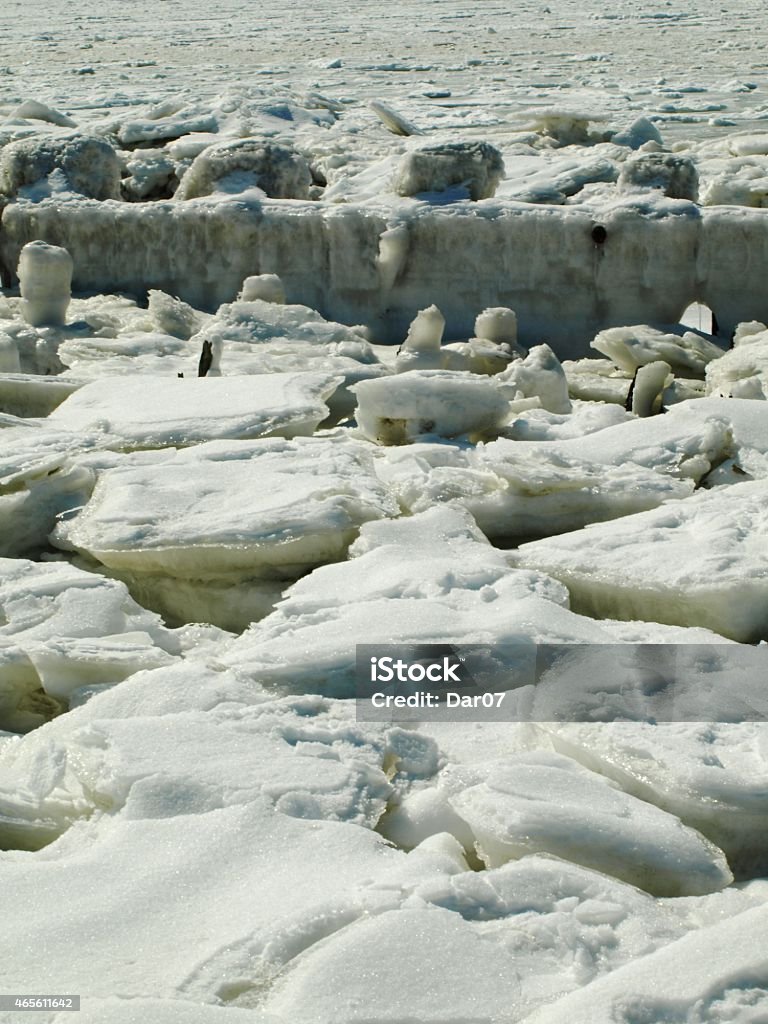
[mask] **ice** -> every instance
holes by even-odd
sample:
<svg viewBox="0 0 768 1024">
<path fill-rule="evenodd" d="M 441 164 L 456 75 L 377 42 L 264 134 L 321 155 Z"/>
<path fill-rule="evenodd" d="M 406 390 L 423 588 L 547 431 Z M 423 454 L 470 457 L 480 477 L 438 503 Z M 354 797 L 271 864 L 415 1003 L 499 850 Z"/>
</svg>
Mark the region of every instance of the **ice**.
<svg viewBox="0 0 768 1024">
<path fill-rule="evenodd" d="M 629 462 L 686 479 L 698 480 L 714 466 L 733 453 L 733 432 L 724 406 L 695 402 L 678 404 L 665 415 L 646 419 L 631 419 L 581 437 L 552 443 L 544 447 L 560 456 L 571 456 L 617 467 Z M 487 446 L 488 453 L 509 451 L 509 442 L 500 440 Z"/>
<path fill-rule="evenodd" d="M 198 155 L 183 176 L 175 195 L 175 199 L 188 200 L 208 195 L 215 191 L 239 191 L 256 186 L 269 197 L 281 199 L 307 199 L 311 177 L 309 166 L 302 156 L 284 146 L 251 139 L 240 139 L 211 146 Z M 229 187 L 227 183 L 234 180 L 235 174 L 242 177 L 243 188 Z"/>
<path fill-rule="evenodd" d="M 669 364 L 661 360 L 647 363 L 636 370 L 631 391 L 631 410 L 634 415 L 642 418 L 656 414 L 661 411 L 662 398 L 666 391 L 673 384 L 673 377 Z"/>
<path fill-rule="evenodd" d="M 460 371 L 408 370 L 395 376 L 362 381 L 352 387 L 358 403 L 355 415 L 358 425 L 368 439 L 383 445 L 402 445 L 421 435 L 435 434 L 446 437 L 468 434 L 477 437 L 496 436 L 510 416 L 509 404 L 502 391 L 491 382 Z"/>
<path fill-rule="evenodd" d="M 619 190 L 632 191 L 639 189 L 660 189 L 669 198 L 690 200 L 694 202 L 698 199 L 698 172 L 691 158 L 663 153 L 642 153 L 631 157 L 623 163 L 618 180 Z"/>
<path fill-rule="evenodd" d="M 445 320 L 438 308 L 433 305 L 418 312 L 411 324 L 405 339 L 398 350 L 395 366 L 398 373 L 410 370 L 425 370 L 440 369 L 442 365 L 441 350 L 441 343 L 445 326 Z"/>
<path fill-rule="evenodd" d="M 768 330 L 764 329 L 758 332 L 740 335 L 734 347 L 723 355 L 711 368 L 707 367 L 706 384 L 708 394 L 724 397 L 765 400 L 768 395 Z"/>
<path fill-rule="evenodd" d="M 599 333 L 590 346 L 610 358 L 615 365 L 631 375 L 639 367 L 660 359 L 666 361 L 675 374 L 689 376 L 702 376 L 711 361 L 723 357 L 723 349 L 693 331 L 687 331 L 681 335 L 669 334 L 645 325 L 631 327 L 611 328 Z"/>
<path fill-rule="evenodd" d="M 18 267 L 23 317 L 33 327 L 63 325 L 71 298 L 72 258 L 65 249 L 39 241 L 29 243 L 21 250 Z"/>
<path fill-rule="evenodd" d="M 520 981 L 512 953 L 483 940 L 460 916 L 435 907 L 427 909 L 404 909 L 363 920 L 302 957 L 297 958 L 269 998 L 264 1009 L 292 1020 L 299 1014 L 310 1024 L 329 1024 L 333 1021 L 360 1022 L 372 1020 L 394 1024 L 410 1018 L 433 1024 L 457 1024 L 471 1020 L 493 1020 L 519 1002 Z M 495 979 L 491 988 L 479 989 L 476 980 L 481 974 Z M 404 949 L 429 950 L 429 956 L 403 956 Z M 337 993 L 344 991 L 344 1008 L 340 1010 Z"/>
<path fill-rule="evenodd" d="M 48 546 L 47 539 L 56 522 L 57 516 L 83 504 L 94 486 L 92 473 L 73 465 L 71 456 L 109 445 L 108 435 L 94 433 L 82 434 L 49 427 L 39 420 L 19 420 L 17 424 L 2 429 L 0 452 L 0 555 L 7 557 L 38 557 Z"/>
<path fill-rule="evenodd" d="M 0 697 L 0 727 L 26 731 L 64 708 L 73 690 L 83 685 L 114 683 L 141 669 L 166 664 L 180 651 L 179 643 L 157 618 L 131 601 L 125 586 L 60 563 L 40 564 L 20 559 L 0 559 L 0 638 L 6 662 Z"/>
<path fill-rule="evenodd" d="M 157 464 L 117 466 L 101 474 L 91 499 L 79 515 L 59 524 L 51 539 L 59 546 L 80 551 L 125 579 L 141 599 L 177 622 L 203 619 L 228 629 L 240 629 L 269 610 L 287 583 L 316 565 L 342 558 L 363 522 L 397 513 L 396 505 L 374 475 L 368 445 L 353 440 L 308 438 L 294 440 L 214 441 L 181 451 Z"/>
<path fill-rule="evenodd" d="M 663 507 L 587 528 L 588 534 L 575 532 L 521 546 L 517 564 L 549 573 L 567 584 L 574 608 L 584 615 L 625 619 L 640 618 L 680 625 L 705 627 L 742 642 L 753 643 L 766 638 L 766 571 L 762 539 L 767 527 L 765 509 L 768 488 L 763 480 L 709 492 L 700 492 L 684 500 L 667 502 Z"/>
<path fill-rule="evenodd" d="M 365 204 L 286 201 L 220 195 L 215 199 L 114 204 L 84 200 L 11 203 L 3 213 L 2 261 L 12 274 L 22 245 L 35 238 L 54 239 L 73 255 L 75 290 L 144 294 L 147 288 L 159 289 L 207 311 L 233 299 L 246 277 L 270 272 L 282 278 L 288 300 L 313 307 L 339 322 L 365 324 L 379 341 L 400 343 L 416 311 L 435 303 L 445 317 L 447 340 L 471 337 L 476 314 L 486 308 L 509 307 L 517 313 L 519 341 L 528 347 L 546 340 L 561 359 L 584 355 L 596 333 L 606 327 L 636 323 L 676 323 L 691 301 L 702 299 L 715 311 L 724 332 L 743 319 L 768 317 L 757 272 L 735 273 L 731 256 L 744 232 L 761 246 L 762 228 L 755 211 L 733 210 L 734 218 L 748 219 L 733 230 L 721 220 L 725 208 L 701 210 L 691 204 L 650 193 L 628 197 L 608 208 L 532 206 L 499 199 L 443 205 L 418 202 L 404 212 L 401 199 L 382 197 Z M 204 255 L 213 249 L 227 254 L 213 265 Z M 597 226 L 605 230 L 605 241 L 598 245 L 591 236 Z M 482 267 L 482 273 L 467 273 L 472 265 Z"/>
<path fill-rule="evenodd" d="M 120 167 L 116 151 L 102 138 L 76 135 L 22 139 L 4 146 L 0 155 L 0 192 L 8 199 L 14 198 L 24 189 L 44 183 L 60 169 L 65 176 L 66 186 L 79 195 L 101 200 L 120 198 Z"/>
<path fill-rule="evenodd" d="M 244 280 L 238 299 L 242 301 L 251 302 L 259 300 L 281 304 L 285 304 L 285 293 L 283 283 L 277 275 L 271 274 L 250 276 Z"/>
<path fill-rule="evenodd" d="M 264 686 L 315 691 L 345 697 L 355 694 L 355 643 L 509 644 L 519 651 L 536 642 L 591 643 L 625 643 L 622 624 L 600 623 L 569 612 L 564 588 L 548 575 L 510 570 L 507 554 L 490 546 L 466 510 L 440 505 L 412 517 L 365 524 L 350 551 L 350 561 L 319 568 L 289 588 L 272 614 L 249 629 L 222 655 L 221 662 L 243 672 Z M 694 634 L 648 623 L 635 623 L 628 642 L 717 642 L 712 634 Z"/>
<path fill-rule="evenodd" d="M 466 191 L 470 199 L 475 201 L 492 198 L 505 172 L 503 159 L 499 150 L 488 142 L 462 142 L 423 146 L 411 150 L 401 159 L 394 182 L 394 191 L 401 196 L 417 196 L 423 193 L 440 193 L 459 185 Z"/>
<path fill-rule="evenodd" d="M 545 727 L 557 750 L 617 781 L 622 789 L 679 817 L 723 849 L 736 877 L 760 877 L 765 871 L 766 856 L 763 839 L 768 806 L 765 799 L 767 762 L 762 723 L 704 723 L 696 721 L 660 724 L 618 722 L 600 725 L 565 724 Z M 713 648 L 709 659 L 698 661 L 697 671 L 705 676 L 732 673 L 732 665 L 722 648 Z M 691 660 L 695 667 L 697 653 L 692 651 Z M 697 697 L 693 694 L 692 711 Z"/>
<path fill-rule="evenodd" d="M 75 379 L 52 376 L 2 372 L 0 376 L 0 406 L 5 412 L 18 417 L 45 417 L 63 401 L 81 386 L 81 382 Z"/>
<path fill-rule="evenodd" d="M 660 504 L 673 497 L 684 498 L 694 490 L 691 481 L 676 481 L 654 470 L 630 463 L 613 466 L 575 456 L 548 445 L 501 442 L 495 445 L 466 449 L 423 443 L 387 453 L 386 459 L 376 463 L 379 476 L 392 488 L 402 506 L 411 513 L 424 512 L 434 504 L 445 502 L 459 504 L 471 512 L 481 530 L 492 540 L 526 539 L 560 533 L 589 523 L 616 518 Z"/>
<path fill-rule="evenodd" d="M 581 437 L 627 421 L 633 417 L 617 404 L 597 401 L 583 401 L 576 399 L 571 403 L 571 412 L 566 414 L 556 414 L 540 408 L 535 408 L 519 413 L 505 429 L 505 436 L 517 440 L 529 441 L 552 440 L 564 440 Z"/>
<path fill-rule="evenodd" d="M 589 772 L 568 757 L 542 752 L 533 752 L 450 772 L 443 778 L 450 806 L 465 820 L 475 835 L 478 854 L 489 868 L 528 854 L 546 852 L 600 871 L 659 895 L 698 895 L 725 887 L 733 879 L 722 852 L 670 814 L 610 787 L 602 776 Z"/>
<path fill-rule="evenodd" d="M 542 408 L 554 413 L 569 413 L 571 409 L 566 378 L 561 365 L 551 348 L 547 345 L 540 345 L 531 349 L 527 356 L 522 360 L 512 362 L 498 377 L 498 382 L 503 381 L 510 398 L 518 394 L 523 397 L 538 397 Z"/>
<path fill-rule="evenodd" d="M 766 967 L 762 951 L 768 935 L 768 916 L 764 907 L 746 911 L 726 921 L 683 937 L 669 946 L 631 962 L 579 991 L 533 1013 L 527 1020 L 531 1024 L 560 1024 L 564 1019 L 573 1024 L 623 1024 L 626 1020 L 662 1021 L 705 1020 L 713 1024 L 758 1021 L 765 1011 Z"/>
<path fill-rule="evenodd" d="M 123 449 L 189 445 L 219 438 L 295 437 L 311 435 L 328 413 L 327 399 L 336 389 L 342 378 L 312 373 L 284 373 L 197 379 L 183 379 L 145 375 L 124 377 L 101 377 L 79 389 L 50 414 L 48 421 L 52 426 L 59 424 L 69 431 L 102 429 L 112 434 Z"/>
<path fill-rule="evenodd" d="M 190 306 L 176 298 L 158 290 L 150 290 L 148 294 L 148 311 L 158 329 L 168 334 L 181 339 L 188 339 L 200 329 L 202 317 Z"/>
<path fill-rule="evenodd" d="M 719 635 L 741 613 L 759 620 L 768 427 L 764 363 L 768 182 L 763 23 L 755 5 L 652 6 L 439 4 L 323 6 L 322 17 L 277 0 L 247 19 L 239 2 L 150 5 L 22 4 L 12 0 L 0 43 L 0 276 L 0 552 L 0 607 L 0 886 L 4 895 L 0 992 L 80 991 L 88 1024 L 371 1022 L 594 1021 L 615 1024 L 754 1024 L 765 1016 L 766 741 L 760 723 L 738 722 L 764 705 L 759 646 Z M 564 656 L 513 701 L 521 722 L 434 721 L 419 708 L 409 723 L 357 721 L 353 694 L 356 643 L 404 643 L 567 644 Z M 414 433 L 405 446 L 376 445 L 354 422 L 356 383 L 390 389 L 428 366 L 463 386 L 452 413 L 482 416 L 501 397 L 506 414 L 481 436 Z M 583 615 L 559 578 L 517 564 L 514 546 L 542 533 L 578 530 L 593 584 L 607 516 L 628 542 L 609 556 L 621 581 L 597 619 Z M 30 241 L 68 250 L 75 296 L 53 325 L 30 326 L 16 285 L 19 254 Z M 690 570 L 715 630 L 658 622 L 668 607 L 687 617 L 691 607 L 667 592 Z M 723 850 L 738 881 L 702 896 L 655 897 L 605 872 L 622 872 L 657 893 L 723 885 L 728 873 L 708 842 Z M 243 437 L 273 414 L 294 426 L 299 405 L 309 438 Z M 396 353 L 418 313 L 433 308 L 438 331 Z M 674 554 L 646 523 L 685 514 Z M 282 391 L 287 379 L 339 381 L 334 394 Z M 653 621 L 620 621 L 627 593 L 637 591 Z M 491 868 L 503 859 L 537 836 L 559 855 L 531 853 Z M 96 560 L 102 542 L 136 562 L 111 568 Z M 597 333 L 615 342 L 605 359 L 584 360 Z M 421 390 L 412 419 L 442 426 Z M 94 402 L 71 429 L 53 410 Z M 699 332 L 679 322 L 692 302 L 699 306 Z M 83 528 L 81 551 L 52 544 Z M 679 669 L 673 694 L 653 666 Z M 65 1024 L 64 1012 L 38 1011 L 42 1024 Z M 601 871 L 564 860 L 585 854 Z M 200 396 L 182 408 L 184 386 Z M 653 567 L 648 595 L 638 578 Z"/>
</svg>

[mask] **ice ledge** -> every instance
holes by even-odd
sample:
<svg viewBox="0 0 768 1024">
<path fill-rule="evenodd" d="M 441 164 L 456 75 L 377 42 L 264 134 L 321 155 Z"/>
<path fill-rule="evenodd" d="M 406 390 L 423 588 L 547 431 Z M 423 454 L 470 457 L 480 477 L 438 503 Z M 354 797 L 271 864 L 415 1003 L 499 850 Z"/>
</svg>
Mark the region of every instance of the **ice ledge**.
<svg viewBox="0 0 768 1024">
<path fill-rule="evenodd" d="M 206 310 L 233 299 L 246 276 L 273 272 L 284 280 L 288 301 L 304 303 L 341 322 L 366 324 L 378 341 L 401 341 L 416 311 L 436 302 L 447 320 L 446 338 L 470 337 L 475 316 L 486 306 L 508 306 L 517 312 L 521 342 L 529 345 L 547 340 L 563 358 L 584 355 L 598 329 L 631 323 L 676 323 L 691 301 L 704 302 L 713 310 L 724 334 L 742 320 L 768 320 L 768 296 L 762 279 L 768 256 L 768 210 L 731 207 L 700 207 L 683 200 L 667 200 L 650 195 L 600 208 L 545 207 L 495 200 L 439 206 L 409 200 L 400 205 L 326 205 L 303 201 L 159 202 L 141 204 L 89 201 L 14 202 L 4 209 L 0 234 L 0 259 L 6 281 L 13 278 L 21 247 L 38 238 L 67 248 L 74 258 L 76 291 L 128 291 L 143 296 L 150 287 L 164 290 Z"/>
</svg>

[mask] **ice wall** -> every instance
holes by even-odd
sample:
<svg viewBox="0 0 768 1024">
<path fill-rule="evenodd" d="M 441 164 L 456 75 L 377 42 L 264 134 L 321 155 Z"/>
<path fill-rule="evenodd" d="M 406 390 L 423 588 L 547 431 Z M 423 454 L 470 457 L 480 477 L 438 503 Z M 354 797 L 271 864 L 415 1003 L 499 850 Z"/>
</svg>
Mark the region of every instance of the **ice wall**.
<svg viewBox="0 0 768 1024">
<path fill-rule="evenodd" d="M 517 312 L 520 340 L 528 346 L 547 340 L 561 357 L 584 355 L 596 331 L 615 325 L 676 322 L 690 301 L 704 301 L 713 309 L 724 333 L 742 319 L 768 320 L 768 294 L 761 279 L 768 248 L 768 210 L 700 207 L 687 201 L 657 198 L 628 199 L 600 213 L 586 207 L 546 207 L 492 200 L 439 206 L 413 202 L 395 208 L 384 205 L 330 205 L 298 201 L 252 201 L 131 204 L 89 201 L 13 203 L 4 210 L 0 235 L 0 257 L 6 279 L 14 274 L 22 245 L 35 238 L 68 248 L 75 262 L 74 289 L 142 293 L 157 287 L 206 310 L 233 299 L 247 276 L 277 273 L 285 284 L 287 300 L 313 306 L 332 319 L 368 325 L 377 341 L 401 341 L 417 311 L 435 302 L 446 318 L 446 340 L 472 336 L 475 316 L 488 306 L 508 306 Z"/>
</svg>

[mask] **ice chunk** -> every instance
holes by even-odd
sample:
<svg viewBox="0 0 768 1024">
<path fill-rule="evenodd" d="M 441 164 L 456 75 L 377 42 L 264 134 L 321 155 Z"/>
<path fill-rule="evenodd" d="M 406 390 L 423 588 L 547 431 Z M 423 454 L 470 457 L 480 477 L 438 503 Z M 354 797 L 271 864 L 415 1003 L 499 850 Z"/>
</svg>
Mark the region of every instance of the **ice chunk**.
<svg viewBox="0 0 768 1024">
<path fill-rule="evenodd" d="M 413 370 L 393 376 L 363 381 L 351 387 L 358 400 L 356 416 L 359 427 L 368 438 L 382 445 L 404 444 L 423 434 L 437 434 L 447 437 L 468 434 L 475 436 L 496 436 L 510 416 L 509 401 L 493 383 L 465 373 L 443 370 Z"/>
<path fill-rule="evenodd" d="M 608 523 L 596 524 L 576 532 L 523 545 L 518 552 L 517 564 L 552 574 L 567 585 L 576 611 L 599 618 L 646 619 L 686 626 L 701 626 L 748 644 L 768 638 L 768 567 L 765 556 L 765 536 L 768 531 L 768 481 L 757 481 L 709 492 L 700 492 L 685 500 L 668 502 L 665 506 Z"/>
<path fill-rule="evenodd" d="M 270 569 L 298 573 L 302 568 L 341 558 L 363 522 L 396 513 L 395 504 L 374 475 L 368 446 L 356 441 L 304 438 L 291 441 L 275 439 L 252 442 L 214 441 L 181 451 L 171 460 L 155 465 L 118 467 L 102 474 L 90 502 L 77 517 L 59 526 L 54 536 L 57 544 L 87 552 L 111 568 L 162 573 L 187 580 L 226 576 L 248 577 Z M 201 388 L 213 382 L 200 381 Z"/>
<path fill-rule="evenodd" d="M 698 480 L 715 465 L 733 453 L 733 432 L 723 408 L 707 405 L 697 412 L 698 403 L 681 403 L 664 415 L 646 419 L 634 419 L 599 430 L 580 438 L 551 443 L 547 446 L 559 454 L 617 466 L 630 462 L 680 477 Z M 486 447 L 489 452 L 508 450 L 509 442 L 501 440 Z"/>
<path fill-rule="evenodd" d="M 617 185 L 619 189 L 626 191 L 637 189 L 661 189 L 665 195 L 671 198 L 698 201 L 698 172 L 692 160 L 688 157 L 666 153 L 641 153 L 628 158 L 622 166 Z"/>
<path fill-rule="evenodd" d="M 631 376 L 624 371 L 618 370 L 613 362 L 607 359 L 586 358 L 577 360 L 566 360 L 562 363 L 568 384 L 569 396 L 574 399 L 592 403 L 597 402 L 616 404 L 625 406 L 631 384 Z"/>
<path fill-rule="evenodd" d="M 498 185 L 504 175 L 504 163 L 500 151 L 488 142 L 468 141 L 470 142 L 438 143 L 411 150 L 403 157 L 399 165 L 394 182 L 394 190 L 400 196 L 411 196 L 427 193 L 442 192 L 453 186 L 465 186 L 472 201 L 494 197 Z"/>
<path fill-rule="evenodd" d="M 35 716 L 49 717 L 62 709 L 73 690 L 83 685 L 114 683 L 140 670 L 170 663 L 181 648 L 171 632 L 163 627 L 158 617 L 136 605 L 123 585 L 60 563 L 39 564 L 21 559 L 0 559 L 0 641 L 4 655 L 0 727 L 23 731 L 42 723 Z"/>
<path fill-rule="evenodd" d="M 325 401 L 341 382 L 341 378 L 320 374 L 285 373 L 204 379 L 181 379 L 145 375 L 101 378 L 80 388 L 49 415 L 49 423 L 62 425 L 69 430 L 105 429 L 110 431 L 126 449 L 190 444 L 221 438 L 289 437 L 311 435 L 329 411 Z"/>
<path fill-rule="evenodd" d="M 71 297 L 71 285 L 73 261 L 66 249 L 39 241 L 27 243 L 21 251 L 17 272 L 19 277 L 22 300 L 22 315 L 31 326 L 63 325 Z"/>
<path fill-rule="evenodd" d="M 639 417 L 647 417 L 661 411 L 662 392 L 673 383 L 673 378 L 669 364 L 660 360 L 645 364 L 637 369 L 631 390 L 631 409 L 633 414 Z"/>
<path fill-rule="evenodd" d="M 599 332 L 590 346 L 610 358 L 617 367 L 632 375 L 638 367 L 657 360 L 663 360 L 668 363 L 675 374 L 690 376 L 703 375 L 708 363 L 723 356 L 723 349 L 693 331 L 686 331 L 681 335 L 669 334 L 645 325 L 611 328 Z"/>
<path fill-rule="evenodd" d="M 478 852 L 489 868 L 528 854 L 546 852 L 601 871 L 661 896 L 697 895 L 723 888 L 733 880 L 722 852 L 674 816 L 610 786 L 603 777 L 556 753 L 530 752 L 452 772 L 448 768 L 445 780 L 451 806 L 468 823 L 476 838 Z"/>
<path fill-rule="evenodd" d="M 22 188 L 48 178 L 57 168 L 62 170 L 71 189 L 87 197 L 102 200 L 120 198 L 120 164 L 114 148 L 102 138 L 77 135 L 66 138 L 37 137 L 13 141 L 4 146 L 0 152 L 0 192 L 13 199 Z"/>
<path fill-rule="evenodd" d="M 0 376 L 0 407 L 6 412 L 18 417 L 45 417 L 81 386 L 82 382 L 72 378 L 65 377 L 3 372 Z M 0 346 L 3 339 L 0 334 Z"/>
<path fill-rule="evenodd" d="M 411 517 L 364 524 L 347 562 L 321 567 L 289 588 L 273 613 L 234 642 L 220 660 L 265 685 L 348 697 L 355 694 L 355 645 L 360 643 L 453 644 L 512 644 L 513 658 L 536 642 L 624 643 L 623 629 L 632 642 L 716 642 L 717 638 L 639 622 L 631 628 L 598 622 L 575 615 L 564 606 L 565 588 L 542 574 L 510 571 L 506 554 L 490 546 L 465 510 L 444 506 Z"/>
<path fill-rule="evenodd" d="M 30 99 L 21 103 L 13 112 L 11 116 L 15 118 L 23 118 L 43 121 L 61 127 L 76 127 L 76 122 L 65 114 L 37 100 Z"/>
<path fill-rule="evenodd" d="M 257 187 L 270 197 L 280 199 L 306 199 L 311 181 L 309 165 L 301 155 L 287 146 L 258 139 L 246 138 L 222 143 L 209 147 L 196 157 L 182 179 L 174 197 L 179 200 L 187 200 L 209 195 L 239 172 L 242 176 L 242 187 Z M 234 188 L 240 192 L 244 188 Z"/>
<path fill-rule="evenodd" d="M 520 412 L 504 431 L 504 436 L 515 440 L 534 441 L 567 440 L 584 436 L 630 420 L 632 415 L 616 404 L 598 401 L 587 401 L 573 400 L 572 411 L 567 414 L 555 414 L 540 408 Z"/>
<path fill-rule="evenodd" d="M 734 348 L 724 354 L 714 363 L 706 367 L 706 393 L 722 397 L 765 400 L 768 396 L 768 332 L 765 328 L 761 331 L 753 330 L 741 332 Z M 764 326 L 756 323 L 755 328 Z"/>
<path fill-rule="evenodd" d="M 189 305 L 176 298 L 158 290 L 150 289 L 148 295 L 148 307 L 149 313 L 158 329 L 174 337 L 182 339 L 189 339 L 201 326 L 199 314 Z"/>
<path fill-rule="evenodd" d="M 407 137 L 413 135 L 422 133 L 405 118 L 397 112 L 389 105 L 379 101 L 371 100 L 368 104 L 370 108 L 382 122 L 393 134 Z"/>
<path fill-rule="evenodd" d="M 433 305 L 418 312 L 411 324 L 406 337 L 399 349 L 395 363 L 396 371 L 440 369 L 442 364 L 441 351 L 441 343 L 446 321 L 437 306 Z"/>
<path fill-rule="evenodd" d="M 660 145 L 664 142 L 657 127 L 645 117 L 639 117 L 626 128 L 611 135 L 611 142 L 615 145 L 627 146 L 635 151 L 650 141 Z"/>
<path fill-rule="evenodd" d="M 533 347 L 525 359 L 512 362 L 497 378 L 497 383 L 504 382 L 504 390 L 511 400 L 519 393 L 523 397 L 539 397 L 542 408 L 555 413 L 567 413 L 571 411 L 571 405 L 568 395 L 568 385 L 562 366 L 549 345 L 544 344 Z"/>
<path fill-rule="evenodd" d="M 722 848 L 737 879 L 764 876 L 768 862 L 764 841 L 768 809 L 766 786 L 768 779 L 768 755 L 762 722 L 729 723 L 705 723 L 694 721 L 656 724 L 627 721 L 595 724 L 542 725 L 556 749 L 617 782 L 626 791 L 673 814 Z M 686 674 L 691 681 L 688 712 L 691 718 L 700 717 L 702 702 L 696 691 L 715 691 L 724 678 L 731 689 L 744 686 L 728 646 L 683 648 L 677 656 L 677 675 Z M 752 679 L 760 682 L 759 673 L 751 672 Z"/>
<path fill-rule="evenodd" d="M 238 297 L 238 301 L 251 302 L 259 300 L 280 304 L 285 304 L 285 292 L 283 283 L 277 274 L 263 274 L 248 277 L 244 280 L 241 291 Z"/>
<path fill-rule="evenodd" d="M 441 445 L 420 444 L 390 451 L 377 464 L 378 475 L 393 489 L 404 508 L 412 513 L 424 511 L 435 503 L 452 502 L 469 510 L 484 533 L 491 539 L 520 539 L 557 534 L 589 523 L 617 518 L 661 504 L 671 497 L 684 498 L 693 492 L 693 482 L 678 480 L 630 462 L 615 466 L 583 459 L 558 451 L 545 444 L 502 443 L 464 450 Z"/>
<path fill-rule="evenodd" d="M 475 336 L 479 339 L 487 340 L 500 344 L 505 343 L 515 347 L 517 340 L 517 319 L 513 310 L 505 307 L 489 307 L 477 315 L 475 322 Z"/>
</svg>

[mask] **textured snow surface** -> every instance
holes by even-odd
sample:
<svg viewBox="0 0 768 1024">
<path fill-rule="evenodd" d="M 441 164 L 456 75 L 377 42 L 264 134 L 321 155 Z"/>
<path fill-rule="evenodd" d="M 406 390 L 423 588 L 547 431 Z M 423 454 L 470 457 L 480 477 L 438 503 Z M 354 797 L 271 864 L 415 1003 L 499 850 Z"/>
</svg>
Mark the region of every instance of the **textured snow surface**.
<svg viewBox="0 0 768 1024">
<path fill-rule="evenodd" d="M 768 483 L 762 480 L 708 492 L 700 492 L 685 500 L 666 503 L 663 507 L 588 528 L 586 539 L 579 531 L 521 546 L 516 564 L 553 575 L 567 584 L 575 609 L 593 617 L 644 618 L 685 626 L 694 625 L 712 629 L 741 642 L 755 642 L 765 636 L 768 619 L 768 562 L 764 553 L 767 528 Z"/>
<path fill-rule="evenodd" d="M 287 0 L 247 10 L 239 0 L 112 4 L 6 2 L 0 44 L 0 871 L 3 946 L 0 993 L 81 993 L 84 1024 L 764 1024 L 768 1016 L 768 755 L 762 663 L 768 632 L 765 545 L 768 474 L 768 148 L 764 13 L 752 2 L 619 5 L 563 0 L 502 6 L 451 1 L 310 8 Z M 356 643 L 494 647 L 516 683 L 540 644 L 567 645 L 506 694 L 511 721 L 431 716 L 426 708 L 369 722 L 354 704 Z M 35 1014 L 43 1024 L 66 1024 L 70 1015 L 50 1007 Z"/>
<path fill-rule="evenodd" d="M 49 422 L 69 430 L 102 429 L 120 438 L 123 448 L 182 446 L 219 438 L 291 437 L 312 434 L 329 412 L 325 400 L 341 380 L 326 375 L 287 374 L 185 380 L 143 376 L 131 378 L 103 378 L 78 390 L 50 415 Z"/>
</svg>

